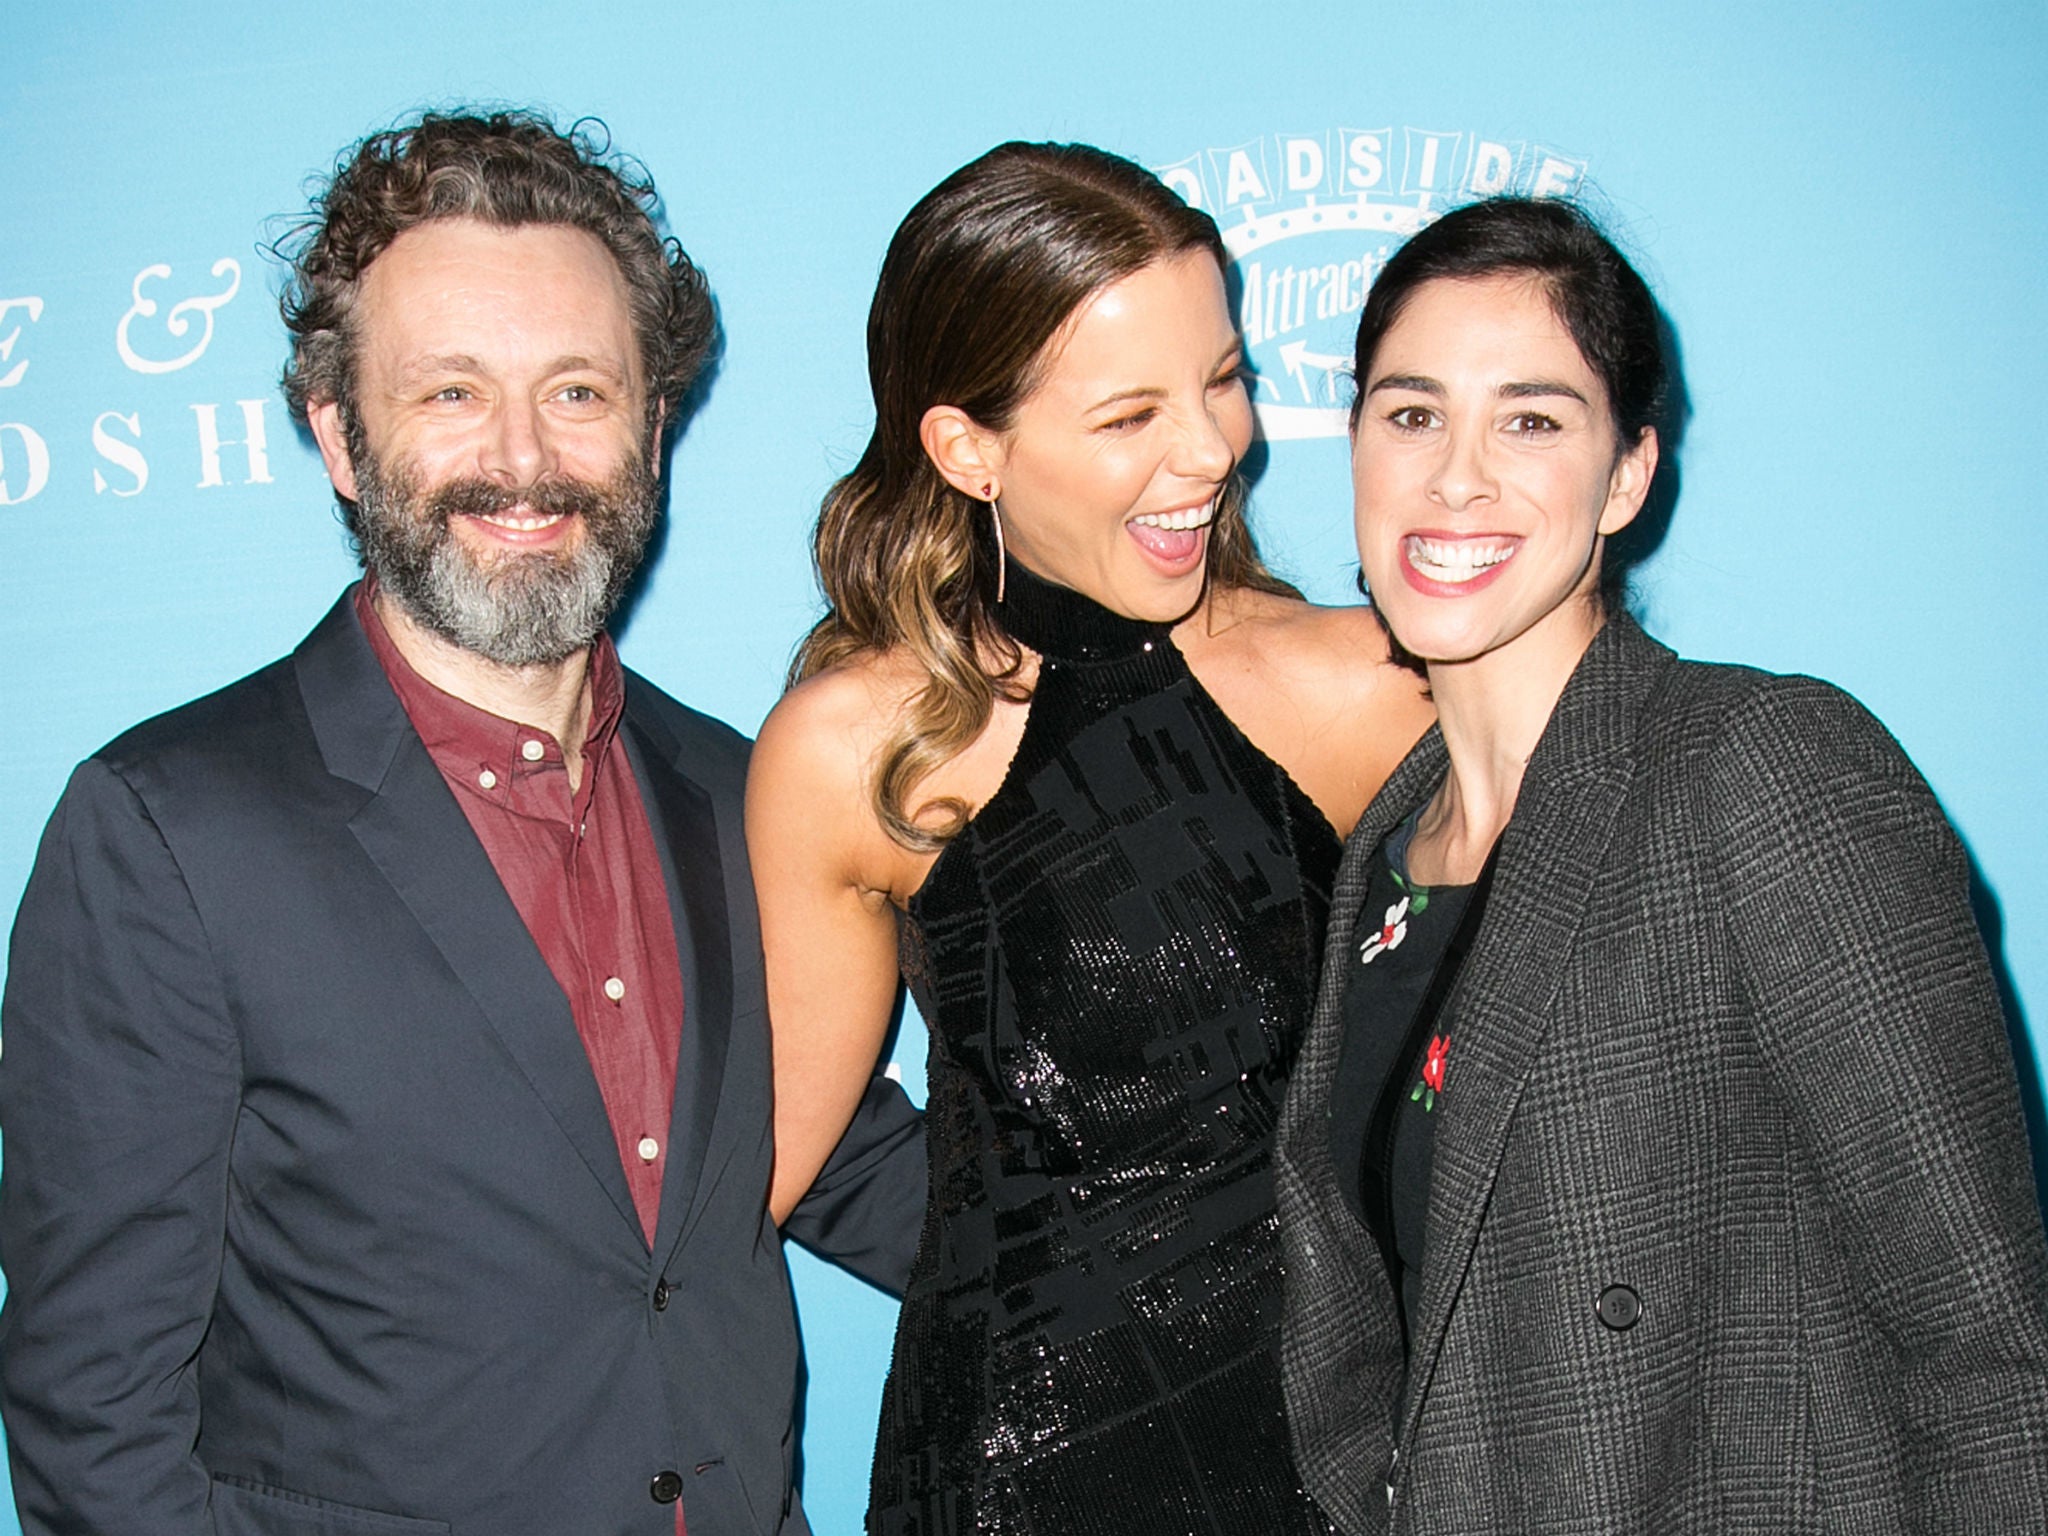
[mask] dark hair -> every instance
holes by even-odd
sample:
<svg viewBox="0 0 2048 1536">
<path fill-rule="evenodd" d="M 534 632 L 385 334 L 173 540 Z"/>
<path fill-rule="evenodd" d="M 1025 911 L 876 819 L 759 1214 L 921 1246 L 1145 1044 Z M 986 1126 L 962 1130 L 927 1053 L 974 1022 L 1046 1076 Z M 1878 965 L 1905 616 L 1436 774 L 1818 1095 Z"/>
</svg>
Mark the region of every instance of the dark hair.
<svg viewBox="0 0 2048 1536">
<path fill-rule="evenodd" d="M 1373 283 L 1362 312 L 1355 343 L 1353 372 L 1358 392 L 1351 409 L 1351 425 L 1356 429 L 1376 349 L 1420 287 L 1435 280 L 1472 280 L 1522 273 L 1541 284 L 1553 309 L 1604 388 L 1621 450 L 1633 448 L 1647 428 L 1660 427 L 1666 415 L 1669 375 L 1658 306 L 1645 281 L 1585 211 L 1567 200 L 1504 196 L 1468 204 L 1446 214 L 1414 235 L 1390 258 Z M 1604 606 L 1618 606 L 1626 588 L 1628 564 L 1612 560 L 1603 564 L 1599 596 Z M 1397 659 L 1420 668 L 1397 647 Z"/>
<path fill-rule="evenodd" d="M 905 647 L 929 679 L 880 753 L 872 796 L 882 826 L 906 847 L 935 848 L 953 831 L 920 825 L 907 797 L 931 772 L 967 745 L 987 723 L 998 691 L 1009 693 L 1019 654 L 995 616 L 996 554 L 987 505 L 952 488 L 926 455 L 920 437 L 923 418 L 934 405 L 954 405 L 987 429 L 1003 431 L 1038 381 L 1053 340 L 1091 294 L 1159 260 L 1198 250 L 1227 270 L 1227 255 L 1215 224 L 1140 166 L 1091 146 L 1011 142 L 998 147 L 949 176 L 914 207 L 891 239 L 870 312 L 866 337 L 876 427 L 858 463 L 825 497 L 815 534 L 814 559 L 829 609 L 803 642 L 791 669 L 792 683 L 861 654 Z M 1235 478 L 1218 500 L 1207 553 L 1209 579 L 1219 586 L 1291 592 L 1261 564 L 1245 523 L 1243 489 Z"/>
<path fill-rule="evenodd" d="M 1622 447 L 1633 446 L 1645 428 L 1658 425 L 1665 403 L 1667 373 L 1656 302 L 1643 279 L 1588 215 L 1568 200 L 1498 197 L 1459 207 L 1418 232 L 1391 257 L 1374 282 L 1361 315 L 1354 351 L 1354 374 L 1360 393 L 1351 410 L 1355 427 L 1376 348 L 1419 287 L 1438 279 L 1469 280 L 1523 272 L 1542 283 L 1553 308 L 1592 371 L 1601 379 Z"/>
<path fill-rule="evenodd" d="M 488 113 L 434 112 L 370 136 L 342 153 L 331 177 L 313 198 L 310 215 L 275 247 L 289 269 L 280 305 L 293 348 L 282 381 L 292 415 L 303 423 L 312 404 L 335 400 L 353 418 L 355 349 L 354 308 L 364 273 L 401 233 L 430 221 L 466 217 L 502 227 L 563 224 L 595 236 L 613 256 L 624 279 L 652 407 L 664 406 L 664 426 L 674 427 L 682 400 L 713 345 L 717 323 L 705 279 L 676 241 L 659 233 L 659 199 L 643 166 L 611 151 L 603 123 L 585 118 L 563 133 L 537 111 L 505 110 Z"/>
</svg>

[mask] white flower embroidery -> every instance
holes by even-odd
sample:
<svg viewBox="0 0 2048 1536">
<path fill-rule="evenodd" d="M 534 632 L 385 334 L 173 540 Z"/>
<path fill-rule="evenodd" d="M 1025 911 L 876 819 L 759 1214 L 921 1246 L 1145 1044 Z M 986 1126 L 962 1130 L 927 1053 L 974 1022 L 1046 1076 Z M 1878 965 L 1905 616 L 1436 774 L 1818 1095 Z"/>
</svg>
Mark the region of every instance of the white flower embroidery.
<svg viewBox="0 0 2048 1536">
<path fill-rule="evenodd" d="M 1405 896 L 1387 909 L 1384 924 L 1367 938 L 1360 948 L 1361 963 L 1369 963 L 1384 951 L 1398 947 L 1405 938 L 1408 926 L 1406 920 L 1411 899 Z"/>
</svg>

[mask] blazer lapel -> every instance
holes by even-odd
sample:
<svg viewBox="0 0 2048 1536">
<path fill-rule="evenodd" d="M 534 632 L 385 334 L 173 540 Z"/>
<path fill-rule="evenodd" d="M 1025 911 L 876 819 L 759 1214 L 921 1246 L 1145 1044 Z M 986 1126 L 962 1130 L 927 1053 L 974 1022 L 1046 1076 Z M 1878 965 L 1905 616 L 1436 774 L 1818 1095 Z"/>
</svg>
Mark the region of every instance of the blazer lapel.
<svg viewBox="0 0 2048 1536">
<path fill-rule="evenodd" d="M 1440 734 L 1433 726 L 1390 777 L 1349 836 L 1332 893 L 1331 919 L 1310 1030 L 1293 1072 L 1284 1108 L 1276 1169 L 1289 1267 L 1282 1354 L 1291 1426 L 1302 1476 L 1311 1493 L 1348 1529 L 1373 1530 L 1387 1508 L 1382 1485 L 1394 1433 L 1386 1409 L 1400 1390 L 1403 1362 L 1396 1298 L 1377 1246 L 1341 1198 L 1329 1138 L 1329 1121 L 1345 1027 L 1342 997 L 1349 953 L 1380 843 L 1440 785 L 1448 762 Z"/>
<path fill-rule="evenodd" d="M 683 982 L 684 1010 L 669 1141 L 654 1251 L 664 1262 L 684 1237 L 705 1166 L 723 1083 L 733 1004 L 731 935 L 716 809 L 707 794 L 676 766 L 677 743 L 658 723 L 637 718 L 630 709 L 623 735 L 642 794 L 647 817 L 663 863 Z"/>
<path fill-rule="evenodd" d="M 1551 1023 L 1551 1002 L 1574 944 L 1633 772 L 1633 738 L 1641 699 L 1672 658 L 1623 616 L 1605 625 L 1574 672 L 1530 761 L 1502 846 L 1480 936 L 1445 1008 L 1445 1033 L 1451 1037 L 1448 1112 L 1437 1132 L 1431 1178 L 1424 1284 L 1412 1345 L 1400 1443 L 1408 1444 L 1428 1392 L 1450 1313 L 1470 1261 L 1527 1075 Z"/>
<path fill-rule="evenodd" d="M 301 690 L 330 771 L 372 792 L 350 823 L 352 831 L 479 1007 L 504 1048 L 636 1236 L 641 1234 L 609 1119 L 566 1000 L 463 813 L 407 719 L 356 623 L 346 596 L 296 655 Z"/>
</svg>

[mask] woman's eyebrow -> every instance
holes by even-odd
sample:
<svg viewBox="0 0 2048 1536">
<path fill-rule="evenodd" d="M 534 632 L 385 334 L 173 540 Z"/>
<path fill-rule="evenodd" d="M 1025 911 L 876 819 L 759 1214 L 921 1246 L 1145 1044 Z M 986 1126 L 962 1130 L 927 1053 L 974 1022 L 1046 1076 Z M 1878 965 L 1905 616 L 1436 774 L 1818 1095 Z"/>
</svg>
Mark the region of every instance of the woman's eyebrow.
<svg viewBox="0 0 2048 1536">
<path fill-rule="evenodd" d="M 1090 405 L 1087 409 L 1090 413 L 1137 400 L 1157 400 L 1166 398 L 1168 392 L 1165 388 L 1156 386 L 1130 388 L 1113 393 Z"/>
<path fill-rule="evenodd" d="M 1427 376 L 1408 374 L 1383 375 L 1369 386 L 1368 394 L 1388 389 L 1411 391 L 1441 397 L 1447 393 L 1445 387 L 1438 381 Z"/>
<path fill-rule="evenodd" d="M 1505 399 L 1518 399 L 1551 396 L 1564 396 L 1590 407 L 1590 403 L 1579 389 L 1562 381 L 1540 379 L 1503 384 L 1497 391 L 1498 397 Z"/>
</svg>

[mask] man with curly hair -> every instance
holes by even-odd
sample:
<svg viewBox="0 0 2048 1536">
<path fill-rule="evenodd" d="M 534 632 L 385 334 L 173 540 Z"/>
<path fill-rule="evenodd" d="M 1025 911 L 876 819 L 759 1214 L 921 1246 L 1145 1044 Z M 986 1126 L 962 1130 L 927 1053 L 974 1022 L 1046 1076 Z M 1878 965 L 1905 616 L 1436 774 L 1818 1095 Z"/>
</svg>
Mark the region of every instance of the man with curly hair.
<svg viewBox="0 0 2048 1536">
<path fill-rule="evenodd" d="M 786 1273 L 769 1216 L 769 1058 L 759 940 L 739 815 L 746 742 L 624 670 L 603 630 L 655 527 L 664 448 L 716 333 L 703 276 L 658 229 L 653 186 L 588 129 L 512 112 L 428 114 L 351 148 L 288 249 L 286 395 L 317 443 L 366 572 L 291 657 L 127 733 L 78 768 L 48 829 L 13 933 L 0 1064 L 0 1255 L 11 1287 L 0 1323 L 0 1399 L 25 1533 L 344 1533 L 803 1533 L 790 1475 L 797 1348 Z M 902 1095 L 882 1082 L 790 1231 L 880 1283 L 901 1286 L 924 1202 L 921 1137 Z"/>
</svg>

